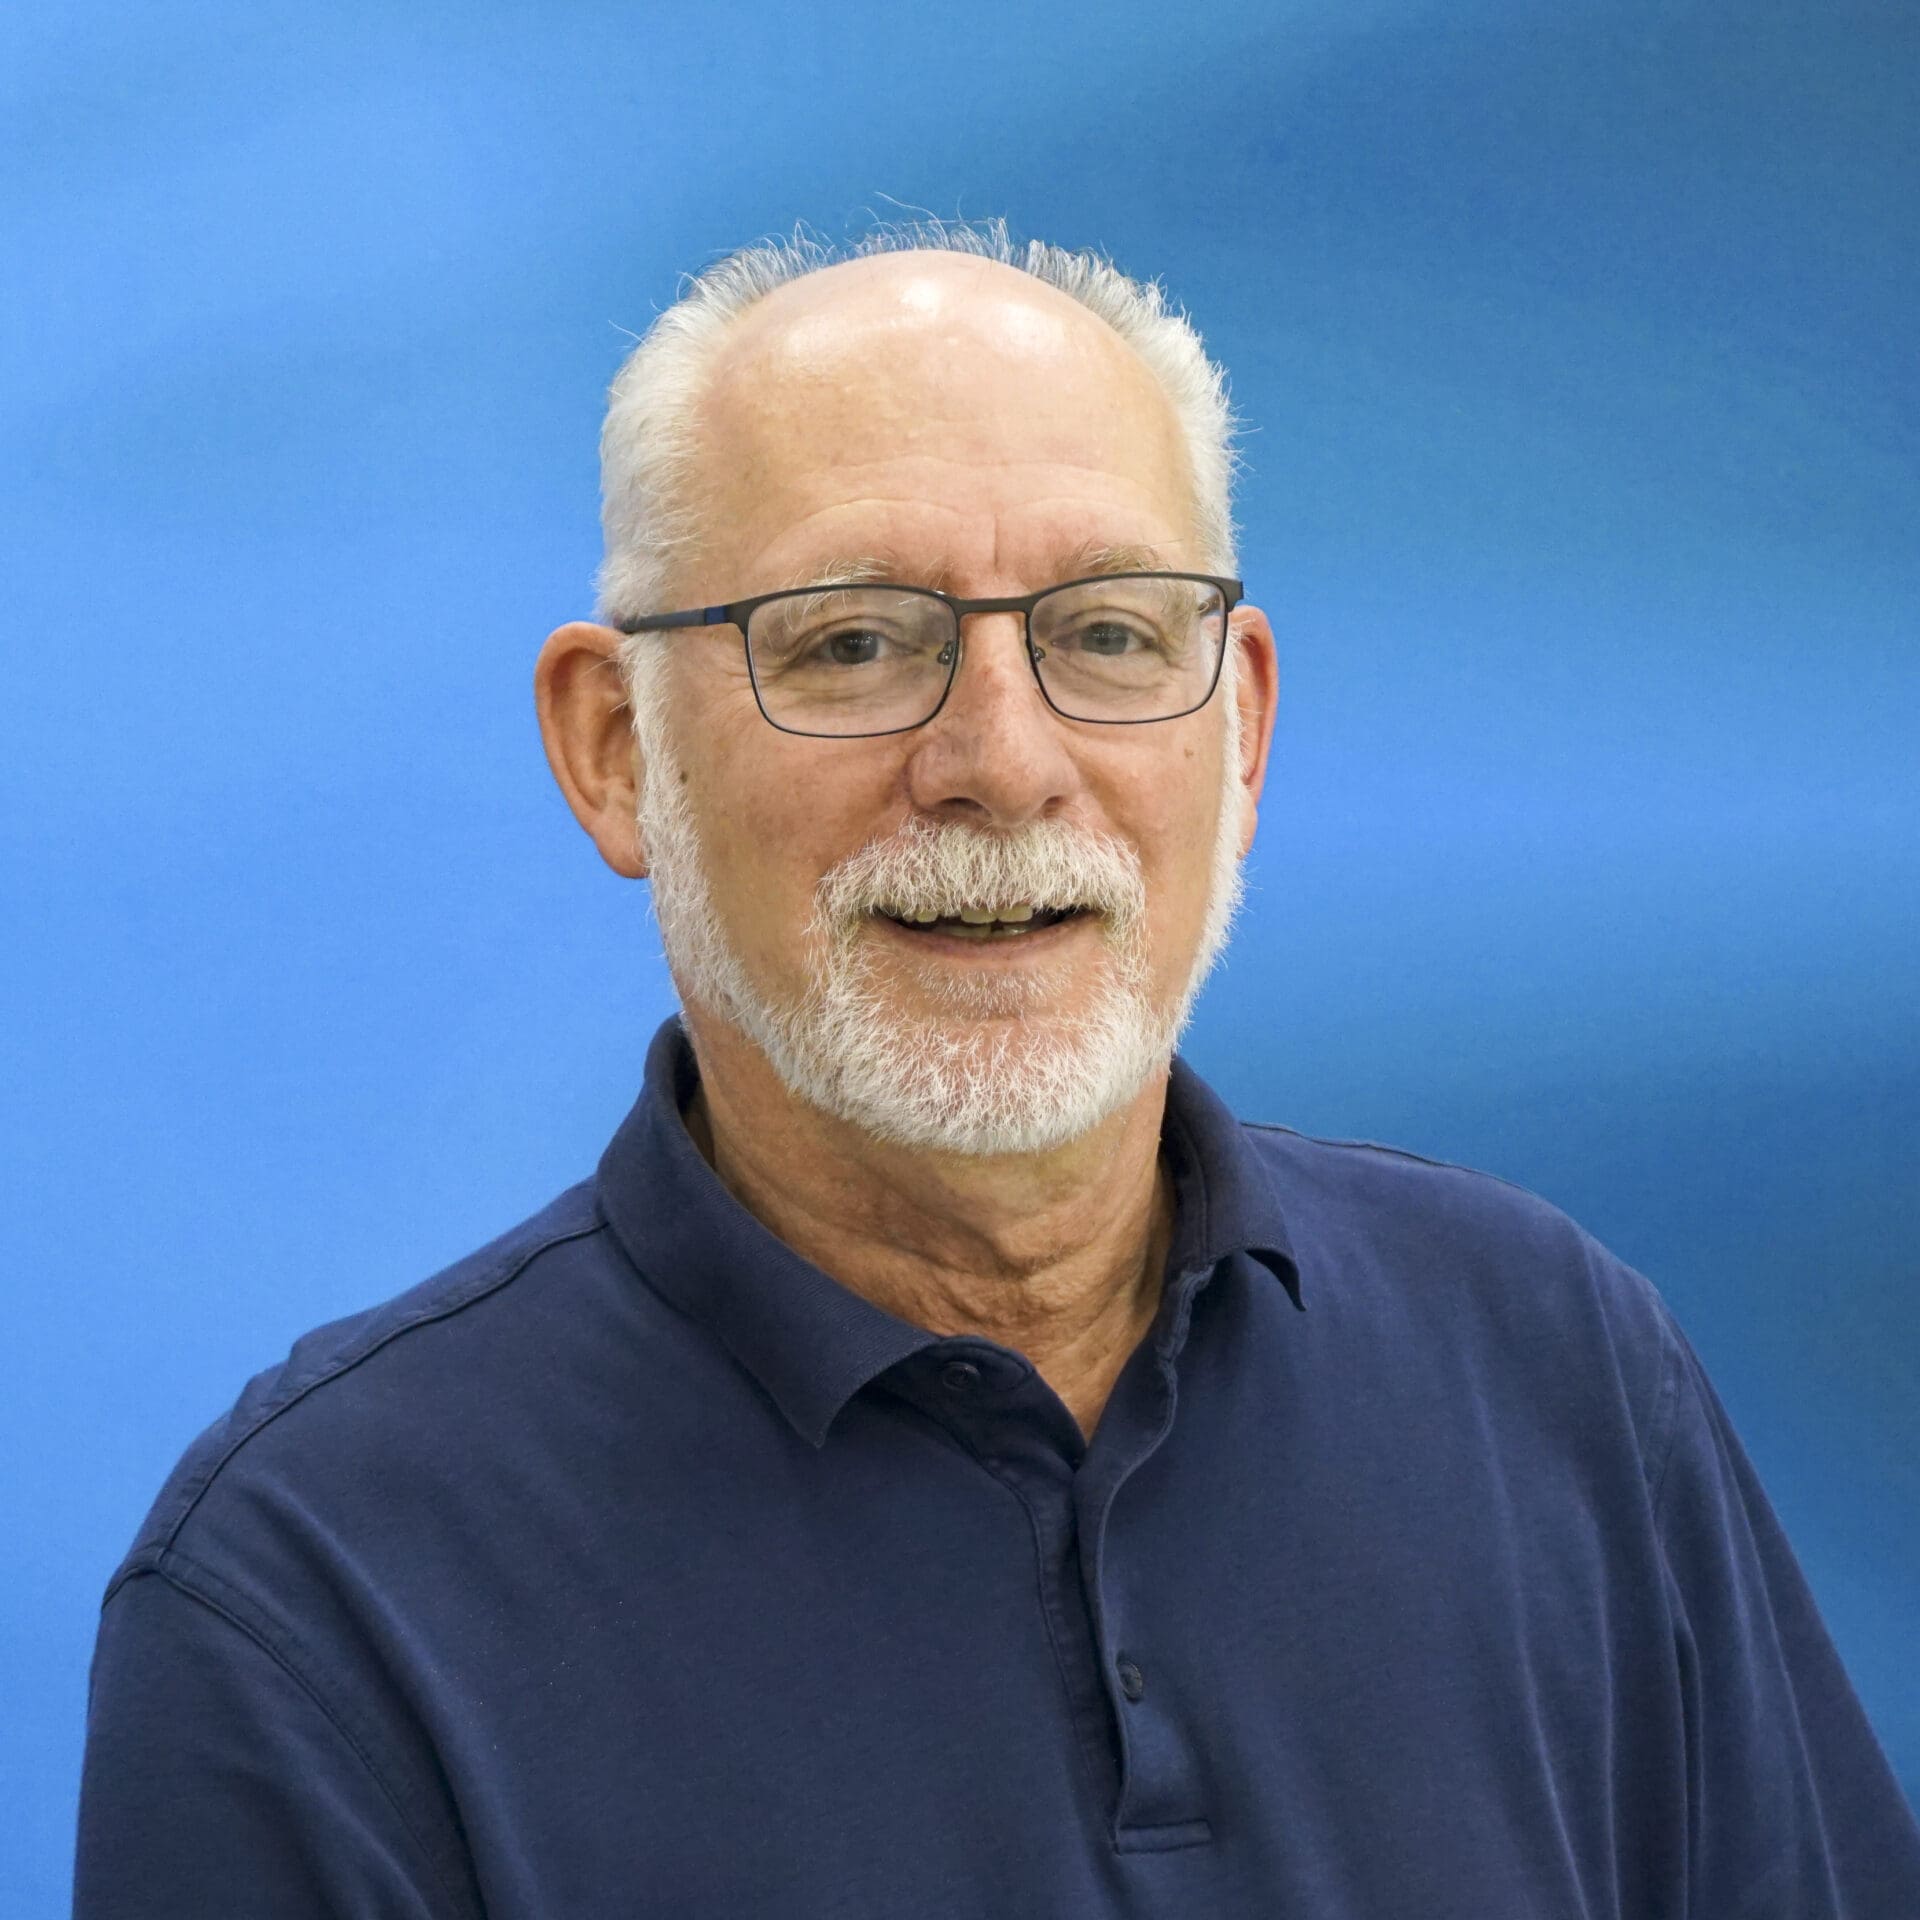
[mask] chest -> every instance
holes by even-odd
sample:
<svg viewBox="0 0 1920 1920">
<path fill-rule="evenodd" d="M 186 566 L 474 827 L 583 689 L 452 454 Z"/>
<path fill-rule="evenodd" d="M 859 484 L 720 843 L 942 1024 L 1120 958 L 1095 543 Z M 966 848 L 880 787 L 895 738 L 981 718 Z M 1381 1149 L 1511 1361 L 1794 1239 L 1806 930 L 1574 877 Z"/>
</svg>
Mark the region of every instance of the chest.
<svg viewBox="0 0 1920 1920">
<path fill-rule="evenodd" d="M 914 1406 L 878 1399 L 773 1483 L 745 1488 L 727 1454 L 657 1462 L 628 1508 L 554 1525 L 537 1553 L 502 1554 L 475 1567 L 471 1603 L 435 1629 L 431 1672 L 411 1681 L 492 1916 L 629 1913 L 641 1887 L 655 1911 L 694 1914 L 1348 1914 L 1659 1913 L 1680 1852 L 1636 1815 L 1633 1858 L 1615 1852 L 1621 1799 L 1678 1806 L 1681 1741 L 1656 1590 L 1596 1521 L 1580 1463 L 1513 1462 L 1470 1418 L 1426 1431 L 1416 1448 L 1232 1400 L 1224 1389 L 1120 1473 L 1064 1460 L 1018 1418 L 945 1424 Z"/>
</svg>

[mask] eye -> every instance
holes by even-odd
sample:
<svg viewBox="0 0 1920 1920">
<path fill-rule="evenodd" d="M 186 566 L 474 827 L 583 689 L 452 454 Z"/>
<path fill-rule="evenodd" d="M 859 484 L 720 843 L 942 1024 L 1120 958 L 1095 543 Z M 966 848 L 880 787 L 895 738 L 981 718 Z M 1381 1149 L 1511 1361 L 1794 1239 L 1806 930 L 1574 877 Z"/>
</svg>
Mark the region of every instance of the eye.
<svg viewBox="0 0 1920 1920">
<path fill-rule="evenodd" d="M 1158 645 L 1155 636 L 1139 627 L 1112 617 L 1094 617 L 1076 626 L 1066 639 L 1068 644 L 1083 654 L 1109 659 L 1119 658 Z"/>
<path fill-rule="evenodd" d="M 816 642 L 809 650 L 814 658 L 835 666 L 854 667 L 873 664 L 884 657 L 893 645 L 891 637 L 874 627 L 849 627 L 834 631 Z"/>
<path fill-rule="evenodd" d="M 889 680 L 926 666 L 952 632 L 952 622 L 938 602 L 893 590 L 846 589 L 779 596 L 767 603 L 751 620 L 748 641 L 756 673 L 804 681 L 818 689 Z"/>
</svg>

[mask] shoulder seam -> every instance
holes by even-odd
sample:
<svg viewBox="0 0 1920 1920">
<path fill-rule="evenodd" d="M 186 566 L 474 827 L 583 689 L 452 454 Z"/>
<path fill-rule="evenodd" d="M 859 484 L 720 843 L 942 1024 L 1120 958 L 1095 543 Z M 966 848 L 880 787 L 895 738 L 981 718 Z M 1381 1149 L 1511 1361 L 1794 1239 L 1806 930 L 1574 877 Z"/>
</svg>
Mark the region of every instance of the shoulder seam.
<svg viewBox="0 0 1920 1920">
<path fill-rule="evenodd" d="M 278 1667 L 311 1702 L 363 1768 L 426 1865 L 448 1914 L 463 1914 L 467 1907 L 446 1879 L 440 1864 L 399 1798 L 363 1746 L 302 1671 L 284 1653 L 235 1610 L 197 1582 L 224 1587 L 225 1583 L 182 1553 L 172 1548 L 131 1570 L 158 1578 L 185 1598 L 221 1618 Z"/>
<path fill-rule="evenodd" d="M 1418 1153 L 1408 1149 L 1368 1140 L 1316 1136 L 1275 1123 L 1242 1120 L 1239 1125 L 1252 1131 L 1287 1135 L 1312 1145 L 1379 1154 L 1440 1170 L 1460 1173 L 1476 1179 L 1492 1182 L 1559 1212 L 1565 1211 L 1539 1192 L 1491 1171 Z"/>
<path fill-rule="evenodd" d="M 539 1256 L 557 1246 L 605 1231 L 606 1223 L 595 1200 L 593 1223 L 542 1239 L 497 1270 L 486 1272 L 450 1302 L 422 1309 L 389 1330 L 372 1345 L 320 1373 L 285 1400 L 265 1411 L 230 1443 L 206 1473 L 198 1488 L 159 1542 L 156 1551 L 173 1554 L 180 1531 L 223 1470 L 239 1450 L 275 1420 L 305 1399 L 310 1393 L 353 1370 L 396 1339 L 423 1326 L 451 1317 L 511 1283 Z"/>
<path fill-rule="evenodd" d="M 1682 1376 L 1685 1370 L 1685 1353 L 1681 1340 L 1669 1338 L 1667 1363 L 1661 1383 L 1660 1396 L 1654 1417 L 1654 1432 L 1659 1451 L 1659 1464 L 1650 1483 L 1649 1497 L 1652 1520 L 1657 1531 L 1663 1524 L 1663 1506 L 1670 1468 L 1678 1449 L 1678 1440 L 1681 1428 L 1680 1407 Z"/>
</svg>

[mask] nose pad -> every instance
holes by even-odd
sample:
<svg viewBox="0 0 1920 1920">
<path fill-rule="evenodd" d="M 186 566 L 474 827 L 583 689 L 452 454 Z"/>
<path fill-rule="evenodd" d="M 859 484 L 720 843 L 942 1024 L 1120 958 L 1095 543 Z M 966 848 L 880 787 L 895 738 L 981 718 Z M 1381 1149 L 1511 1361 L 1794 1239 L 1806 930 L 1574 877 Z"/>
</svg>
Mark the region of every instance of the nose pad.
<svg viewBox="0 0 1920 1920">
<path fill-rule="evenodd" d="M 935 657 L 937 664 L 944 668 L 950 668 L 953 664 L 960 647 L 960 641 L 956 638 L 946 642 Z M 1037 668 L 1046 657 L 1046 649 L 1029 643 L 1027 650 L 1031 662 Z"/>
</svg>

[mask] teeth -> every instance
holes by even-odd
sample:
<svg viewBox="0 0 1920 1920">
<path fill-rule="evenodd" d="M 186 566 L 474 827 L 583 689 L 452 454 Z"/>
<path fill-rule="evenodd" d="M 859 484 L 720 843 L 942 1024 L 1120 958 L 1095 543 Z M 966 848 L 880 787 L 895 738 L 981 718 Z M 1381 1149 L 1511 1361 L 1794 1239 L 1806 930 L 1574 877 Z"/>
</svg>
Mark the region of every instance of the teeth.
<svg viewBox="0 0 1920 1920">
<path fill-rule="evenodd" d="M 974 925 L 987 925 L 997 923 L 1022 924 L 1033 920 L 1035 909 L 1031 903 L 1019 902 L 1008 906 L 996 908 L 974 907 L 963 907 L 956 916 L 966 923 Z"/>
<path fill-rule="evenodd" d="M 1019 901 L 1002 907 L 964 906 L 949 914 L 935 909 L 915 909 L 904 907 L 880 909 L 885 915 L 903 923 L 929 927 L 942 919 L 957 920 L 970 927 L 988 928 L 998 925 L 1010 928 L 1023 928 L 1034 920 L 1037 910 L 1031 902 Z"/>
</svg>

